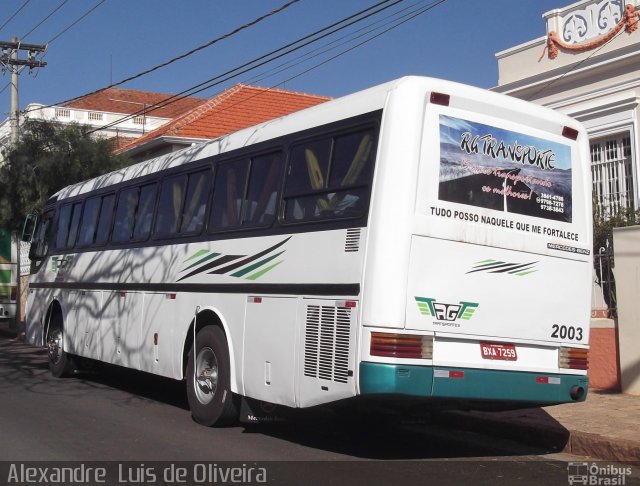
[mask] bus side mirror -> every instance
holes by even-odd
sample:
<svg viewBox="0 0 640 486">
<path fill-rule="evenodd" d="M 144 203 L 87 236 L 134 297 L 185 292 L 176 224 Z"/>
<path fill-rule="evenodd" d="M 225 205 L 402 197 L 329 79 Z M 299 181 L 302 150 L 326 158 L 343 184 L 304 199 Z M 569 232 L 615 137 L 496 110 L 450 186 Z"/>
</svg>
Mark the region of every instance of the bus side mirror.
<svg viewBox="0 0 640 486">
<path fill-rule="evenodd" d="M 21 240 L 24 242 L 31 243 L 33 239 L 38 218 L 37 214 L 33 213 L 27 215 L 24 222 L 22 231 Z"/>
</svg>

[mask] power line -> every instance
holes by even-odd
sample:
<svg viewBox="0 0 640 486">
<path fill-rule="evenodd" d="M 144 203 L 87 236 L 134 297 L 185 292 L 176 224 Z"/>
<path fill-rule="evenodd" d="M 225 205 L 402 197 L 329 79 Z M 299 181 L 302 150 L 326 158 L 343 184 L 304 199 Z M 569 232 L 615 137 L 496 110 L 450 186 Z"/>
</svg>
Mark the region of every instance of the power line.
<svg viewBox="0 0 640 486">
<path fill-rule="evenodd" d="M 429 11 L 445 2 L 447 0 L 437 0 L 428 5 L 420 7 L 392 21 L 385 22 L 383 26 L 392 25 L 388 28 L 370 37 L 355 45 L 350 47 L 323 61 L 276 84 L 262 91 L 235 103 L 222 110 L 218 110 L 219 113 L 238 105 L 246 102 L 262 94 L 266 91 L 273 90 L 279 86 L 308 73 L 348 53 L 402 25 Z M 405 12 L 424 2 L 418 2 L 400 11 Z M 369 33 L 379 29 L 379 27 L 366 32 Z M 380 20 L 369 25 L 370 26 L 380 23 Z M 361 35 L 356 38 L 363 37 Z M 328 51 L 323 51 L 321 54 Z M 355 39 L 351 39 L 350 42 Z"/>
<path fill-rule="evenodd" d="M 21 37 L 21 39 L 24 39 L 38 28 L 46 21 L 51 17 L 66 4 L 69 0 L 63 0 L 60 5 L 59 5 L 53 10 L 43 19 L 34 27 L 28 32 Z"/>
<path fill-rule="evenodd" d="M 333 40 L 325 45 L 320 46 L 264 72 L 257 75 L 243 82 L 249 84 L 256 83 L 285 71 L 298 64 L 308 61 L 356 40 L 376 31 L 401 19 L 408 17 L 424 8 L 424 4 L 426 0 L 421 0 L 395 12 L 388 18 L 377 20 L 350 33 Z M 427 8 L 434 8 L 429 5 Z"/>
<path fill-rule="evenodd" d="M 161 64 L 140 73 L 134 76 L 130 77 L 110 86 L 111 87 L 123 84 L 167 66 L 177 61 L 185 58 L 193 54 L 213 45 L 218 42 L 226 39 L 260 22 L 265 19 L 281 12 L 294 4 L 299 2 L 301 0 L 292 0 L 276 9 L 252 21 L 237 28 L 230 32 L 212 40 L 205 44 L 197 47 L 187 52 Z"/>
<path fill-rule="evenodd" d="M 141 114 L 150 112 L 217 85 L 251 71 L 310 45 L 366 19 L 404 1 L 405 0 L 383 0 L 383 1 L 340 20 L 330 25 L 287 44 L 270 52 L 189 88 L 169 97 L 162 101 L 149 106 L 145 109 L 123 117 L 102 127 L 89 131 L 91 133 L 109 128 Z M 344 25 L 339 26 L 348 20 L 352 21 Z M 363 13 L 367 14 L 358 19 Z M 385 6 L 389 2 L 393 3 Z"/>
<path fill-rule="evenodd" d="M 103 4 L 107 0 L 100 0 L 98 3 L 76 20 L 63 30 L 48 41 L 47 44 L 50 44 L 69 30 Z"/>
<path fill-rule="evenodd" d="M 129 77 L 120 81 L 82 95 L 53 104 L 38 108 L 36 109 L 49 108 L 58 105 L 63 105 L 101 92 L 111 88 L 116 87 L 143 76 L 191 55 L 199 51 L 211 46 L 236 34 L 284 10 L 300 0 L 291 0 L 280 7 L 249 22 L 223 35 L 213 39 L 207 43 L 197 47 L 185 53 L 135 75 Z"/>
<path fill-rule="evenodd" d="M 12 20 L 17 16 L 19 12 L 23 9 L 29 4 L 31 0 L 26 0 L 21 7 L 20 7 L 3 23 L 1 27 L 0 25 L 0 30 L 1 30 Z"/>
<path fill-rule="evenodd" d="M 572 72 L 574 71 L 591 58 L 606 46 L 621 34 L 625 30 L 621 30 L 619 32 L 606 42 L 598 48 L 592 52 L 586 57 L 574 65 L 560 76 L 557 78 L 551 80 L 535 92 L 528 97 L 528 101 L 532 100 L 541 93 L 557 82 L 562 80 Z"/>
<path fill-rule="evenodd" d="M 408 22 L 428 11 L 445 2 L 447 0 L 436 0 L 436 1 L 414 14 L 409 16 L 405 16 L 405 19 L 369 38 L 343 51 L 320 63 L 296 75 L 289 78 L 282 83 L 288 82 L 330 62 L 347 53 L 354 50 L 371 41 Z"/>
</svg>

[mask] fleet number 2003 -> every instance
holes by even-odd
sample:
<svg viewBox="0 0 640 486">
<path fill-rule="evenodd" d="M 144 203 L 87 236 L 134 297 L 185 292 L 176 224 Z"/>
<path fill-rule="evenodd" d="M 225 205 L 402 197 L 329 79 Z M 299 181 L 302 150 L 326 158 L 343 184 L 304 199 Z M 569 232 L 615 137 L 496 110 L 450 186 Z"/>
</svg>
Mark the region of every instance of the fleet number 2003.
<svg viewBox="0 0 640 486">
<path fill-rule="evenodd" d="M 580 341 L 583 337 L 583 330 L 581 327 L 577 327 L 561 325 L 553 324 L 552 329 L 551 338 L 558 338 L 563 339 L 576 340 Z"/>
</svg>

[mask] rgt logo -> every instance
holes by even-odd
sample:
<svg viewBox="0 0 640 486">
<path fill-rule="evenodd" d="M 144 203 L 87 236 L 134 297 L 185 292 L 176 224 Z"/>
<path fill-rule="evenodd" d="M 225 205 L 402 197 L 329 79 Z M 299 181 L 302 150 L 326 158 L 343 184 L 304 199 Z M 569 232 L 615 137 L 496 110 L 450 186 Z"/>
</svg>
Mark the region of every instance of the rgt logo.
<svg viewBox="0 0 640 486">
<path fill-rule="evenodd" d="M 451 304 L 436 302 L 436 299 L 420 297 L 416 296 L 415 299 L 421 314 L 427 316 L 432 316 L 439 320 L 451 322 L 458 320 L 470 320 L 473 316 L 479 304 L 477 303 L 460 301 L 458 304 Z"/>
</svg>

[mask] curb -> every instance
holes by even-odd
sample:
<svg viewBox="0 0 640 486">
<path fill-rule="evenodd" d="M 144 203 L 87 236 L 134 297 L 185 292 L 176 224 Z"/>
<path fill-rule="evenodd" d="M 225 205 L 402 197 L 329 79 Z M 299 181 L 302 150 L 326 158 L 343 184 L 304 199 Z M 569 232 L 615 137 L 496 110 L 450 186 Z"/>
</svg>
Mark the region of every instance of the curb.
<svg viewBox="0 0 640 486">
<path fill-rule="evenodd" d="M 455 428 L 462 429 L 542 447 L 558 452 L 564 452 L 576 455 L 593 457 L 595 459 L 620 462 L 631 462 L 640 461 L 640 442 L 604 436 L 576 430 L 568 430 L 556 421 L 545 423 L 536 422 L 533 418 L 513 418 L 496 415 L 492 417 L 490 412 L 477 412 L 447 411 L 436 414 L 438 422 Z"/>
<path fill-rule="evenodd" d="M 635 462 L 640 461 L 640 442 L 619 439 L 578 431 L 571 431 L 570 439 L 564 451 L 577 455 L 590 456 L 599 459 L 620 462 Z"/>
</svg>

